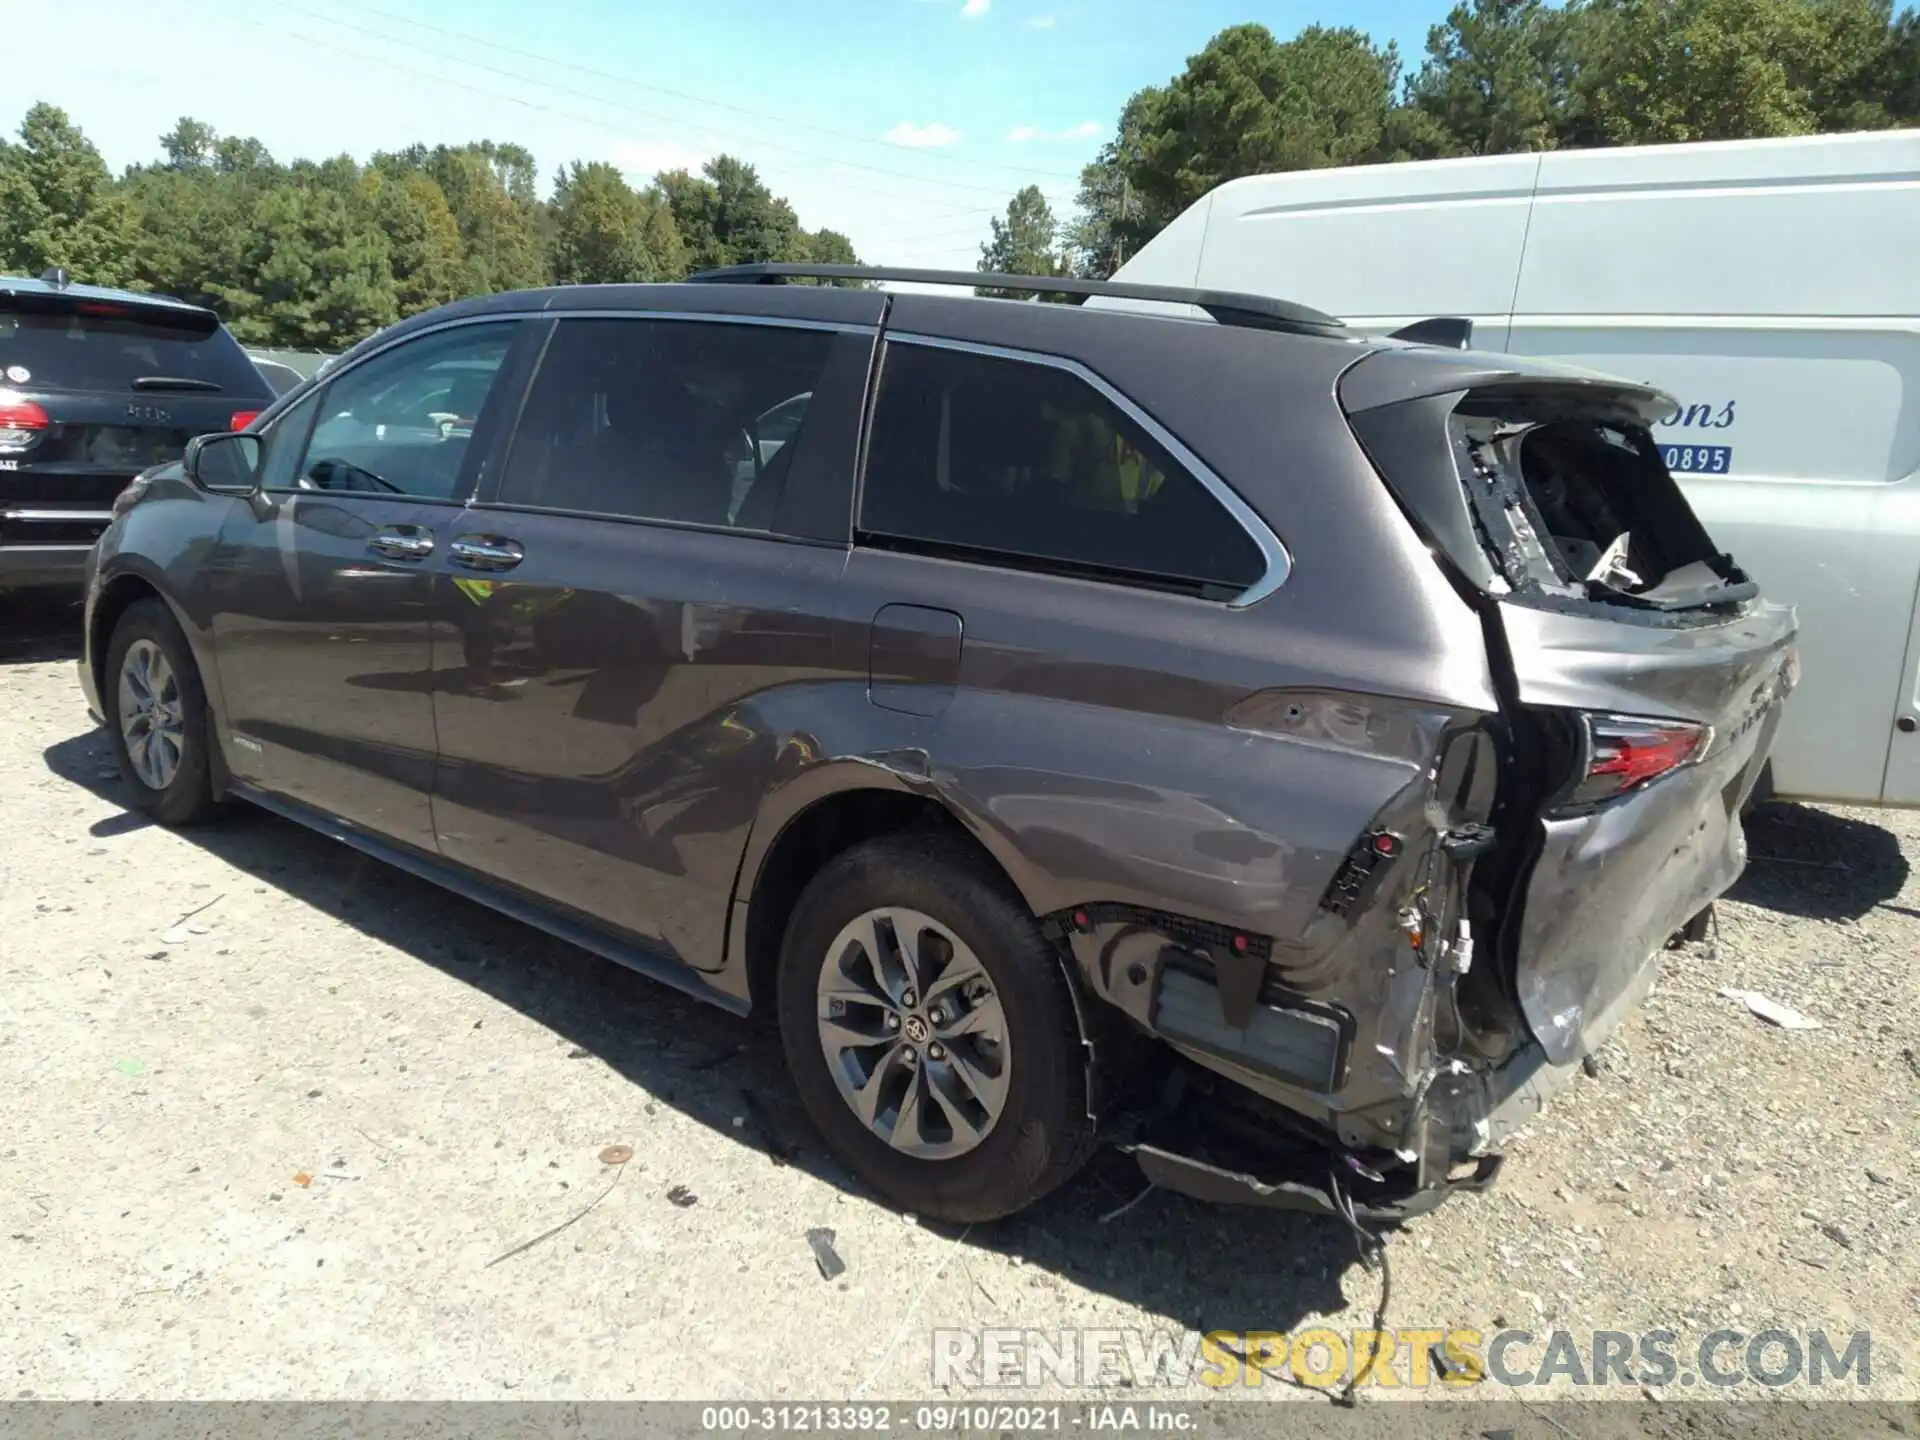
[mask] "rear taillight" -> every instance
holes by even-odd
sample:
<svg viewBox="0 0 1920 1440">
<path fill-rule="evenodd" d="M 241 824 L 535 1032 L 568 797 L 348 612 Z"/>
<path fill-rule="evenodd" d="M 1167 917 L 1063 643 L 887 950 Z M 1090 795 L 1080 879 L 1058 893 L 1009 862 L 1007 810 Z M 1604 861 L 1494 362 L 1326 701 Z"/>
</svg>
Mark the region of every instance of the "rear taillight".
<svg viewBox="0 0 1920 1440">
<path fill-rule="evenodd" d="M 261 412 L 257 410 L 234 411 L 229 420 L 229 430 L 235 432 L 243 431 L 255 421 Z"/>
<path fill-rule="evenodd" d="M 39 404 L 14 396 L 0 395 L 0 452 L 24 450 L 36 443 L 50 423 L 47 413 Z"/>
<path fill-rule="evenodd" d="M 1591 805 L 1634 790 L 1694 761 L 1703 753 L 1711 739 L 1710 727 L 1690 722 L 1587 713 L 1579 717 L 1584 731 L 1585 772 L 1568 794 L 1566 804 Z"/>
</svg>

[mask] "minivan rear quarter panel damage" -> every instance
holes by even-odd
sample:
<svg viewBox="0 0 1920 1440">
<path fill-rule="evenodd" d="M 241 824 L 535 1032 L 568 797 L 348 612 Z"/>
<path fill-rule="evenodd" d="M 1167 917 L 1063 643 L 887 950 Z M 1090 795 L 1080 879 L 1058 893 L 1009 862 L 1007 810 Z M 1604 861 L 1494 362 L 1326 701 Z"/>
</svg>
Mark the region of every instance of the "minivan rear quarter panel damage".
<svg viewBox="0 0 1920 1440">
<path fill-rule="evenodd" d="M 1645 423 L 1671 406 L 1654 391 L 1602 378 L 1463 354 L 1449 366 L 1411 366 L 1404 353 L 1387 351 L 1354 367 L 1340 387 L 1354 427 L 1389 485 L 1484 619 L 1515 747 L 1502 798 L 1512 847 L 1487 899 L 1500 915 L 1495 954 L 1548 1061 L 1563 1067 L 1594 1051 L 1646 991 L 1661 943 L 1730 886 L 1746 862 L 1739 812 L 1754 788 L 1795 671 L 1793 612 L 1764 602 L 1731 557 L 1718 554 L 1652 447 Z M 1618 736 L 1680 743 L 1649 763 Z"/>
</svg>

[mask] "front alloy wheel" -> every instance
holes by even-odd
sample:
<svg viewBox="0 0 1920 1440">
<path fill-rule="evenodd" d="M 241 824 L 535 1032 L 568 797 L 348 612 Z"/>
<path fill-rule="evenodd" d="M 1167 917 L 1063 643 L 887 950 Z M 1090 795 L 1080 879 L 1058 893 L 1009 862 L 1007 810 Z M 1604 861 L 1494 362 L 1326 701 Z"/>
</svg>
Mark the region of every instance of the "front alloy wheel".
<svg viewBox="0 0 1920 1440">
<path fill-rule="evenodd" d="M 942 1160 L 964 1155 L 986 1140 L 1005 1108 L 1012 1071 L 1008 1024 L 990 978 L 973 951 L 946 927 L 924 913 L 898 906 L 867 910 L 844 927 L 832 943 L 818 982 L 818 1031 L 829 1072 L 843 1100 L 870 1132 L 898 1151 L 921 1159 Z"/>
<path fill-rule="evenodd" d="M 180 683 L 164 653 L 152 639 L 135 639 L 123 656 L 118 681 L 118 717 L 127 756 L 138 779 L 155 791 L 164 791 L 177 775 L 185 748 L 185 702 Z"/>
<path fill-rule="evenodd" d="M 190 647 L 167 605 L 156 598 L 134 602 L 121 614 L 112 631 L 100 676 L 102 705 L 108 712 L 108 732 L 120 769 L 131 790 L 130 804 L 165 824 L 182 826 L 208 818 L 218 809 L 210 772 L 208 705 Z"/>
</svg>

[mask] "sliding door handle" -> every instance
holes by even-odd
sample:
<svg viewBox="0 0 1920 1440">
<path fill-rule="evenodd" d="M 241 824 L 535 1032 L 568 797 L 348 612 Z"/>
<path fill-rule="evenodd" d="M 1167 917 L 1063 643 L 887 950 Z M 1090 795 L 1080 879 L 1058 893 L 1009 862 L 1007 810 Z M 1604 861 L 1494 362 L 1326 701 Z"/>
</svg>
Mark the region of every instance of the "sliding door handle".
<svg viewBox="0 0 1920 1440">
<path fill-rule="evenodd" d="M 448 552 L 451 562 L 467 569 L 493 572 L 508 570 L 518 565 L 524 557 L 524 551 L 518 542 L 501 537 L 491 536 L 461 536 L 452 541 Z"/>
</svg>

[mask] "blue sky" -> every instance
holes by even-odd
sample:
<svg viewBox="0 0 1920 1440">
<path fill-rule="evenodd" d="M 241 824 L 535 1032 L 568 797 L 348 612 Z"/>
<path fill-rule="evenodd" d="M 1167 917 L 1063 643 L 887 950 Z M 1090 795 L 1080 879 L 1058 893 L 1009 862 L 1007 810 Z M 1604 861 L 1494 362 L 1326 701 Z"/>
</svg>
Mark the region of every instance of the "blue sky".
<svg viewBox="0 0 1920 1440">
<path fill-rule="evenodd" d="M 871 262 L 971 268 L 988 220 L 1020 186 L 1037 182 L 1065 217 L 1079 168 L 1111 133 L 1121 104 L 1139 86 L 1163 82 L 1224 25 L 1258 20 L 1284 38 L 1311 23 L 1357 25 L 1416 63 L 1446 0 L 1368 0 L 1346 7 L 1254 0 L 545 0 L 539 5 L 481 0 L 9 0 L 9 33 L 65 36 L 56 65 L 11 69 L 9 129 L 35 98 L 65 107 L 116 168 L 158 155 L 157 137 L 185 112 L 227 133 L 255 134 L 281 159 L 485 138 L 517 141 L 535 153 L 545 178 L 569 159 L 615 161 L 639 183 L 661 168 L 697 165 L 721 150 L 745 156 L 798 210 L 804 225 L 843 230 Z"/>
</svg>

